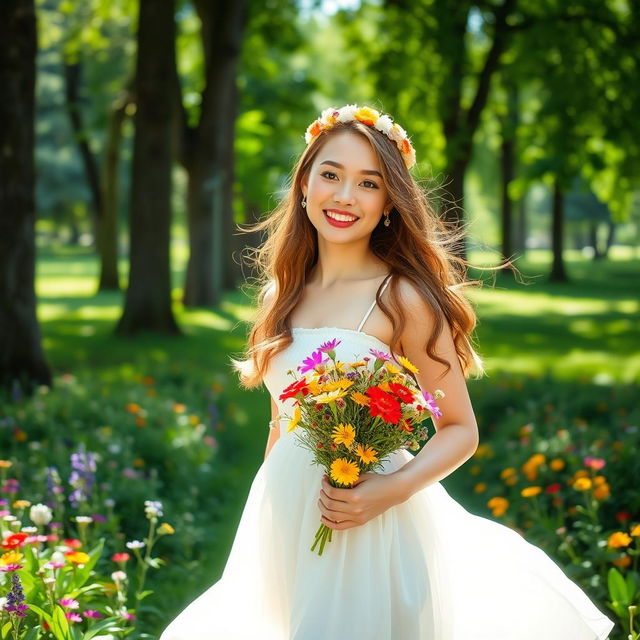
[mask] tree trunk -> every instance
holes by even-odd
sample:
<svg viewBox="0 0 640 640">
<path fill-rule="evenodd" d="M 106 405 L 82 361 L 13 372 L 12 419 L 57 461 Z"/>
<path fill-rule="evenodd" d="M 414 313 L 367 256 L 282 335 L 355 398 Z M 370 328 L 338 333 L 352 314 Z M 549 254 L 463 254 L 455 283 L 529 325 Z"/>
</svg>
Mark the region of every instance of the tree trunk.
<svg viewBox="0 0 640 640">
<path fill-rule="evenodd" d="M 130 230 L 130 273 L 123 314 L 117 327 L 117 333 L 129 335 L 148 330 L 171 334 L 179 333 L 172 311 L 170 268 L 171 176 L 171 124 L 173 108 L 173 85 L 172 72 L 175 38 L 174 5 L 173 0 L 141 0 L 138 26 L 138 47 L 136 69 L 136 88 L 137 104 L 132 171 Z"/>
<path fill-rule="evenodd" d="M 51 385 L 51 374 L 42 350 L 40 330 L 36 316 L 35 273 L 34 119 L 35 115 L 35 87 L 37 40 L 34 0 L 7 0 L 0 3 L 0 85 L 3 91 L 3 98 L 0 102 L 0 214 L 0 387 L 19 392 L 20 388 L 28 393 L 38 384 Z"/>
<path fill-rule="evenodd" d="M 71 64 L 65 63 L 64 67 L 65 73 L 65 89 L 66 107 L 71 123 L 75 141 L 78 148 L 84 169 L 91 198 L 92 223 L 94 242 L 96 241 L 99 223 L 99 219 L 102 209 L 100 184 L 98 163 L 89 145 L 89 137 L 83 120 L 80 100 L 81 66 L 78 61 Z"/>
<path fill-rule="evenodd" d="M 607 223 L 607 236 L 605 246 L 603 253 L 603 257 L 608 258 L 610 250 L 613 244 L 615 236 L 616 224 L 610 219 Z"/>
<path fill-rule="evenodd" d="M 515 239 L 515 247 L 516 251 L 523 256 L 526 254 L 527 247 L 526 246 L 527 223 L 526 216 L 526 192 L 518 202 L 517 207 L 518 212 Z"/>
<path fill-rule="evenodd" d="M 123 124 L 126 117 L 126 109 L 132 100 L 131 90 L 127 89 L 119 99 L 112 105 L 108 117 L 101 185 L 102 198 L 101 196 L 102 212 L 98 218 L 97 237 L 97 246 L 100 258 L 100 268 L 99 291 L 119 290 L 118 253 L 118 214 L 119 192 L 119 163 Z"/>
<path fill-rule="evenodd" d="M 551 271 L 549 277 L 550 281 L 557 282 L 564 282 L 568 280 L 563 257 L 564 239 L 564 194 L 559 179 L 556 178 L 553 191 L 552 218 L 552 247 L 553 259 Z"/>
<path fill-rule="evenodd" d="M 506 82 L 507 98 L 507 113 L 502 125 L 501 164 L 501 220 L 502 254 L 505 261 L 513 259 L 514 246 L 513 203 L 509 193 L 509 186 L 515 175 L 516 149 L 516 134 L 518 123 L 518 95 L 516 90 L 510 82 Z"/>
<path fill-rule="evenodd" d="M 210 2 L 199 1 L 195 3 L 202 23 L 202 34 L 205 53 L 206 85 L 203 92 L 201 114 L 194 141 L 191 157 L 187 164 L 189 179 L 187 200 L 190 248 L 183 301 L 186 306 L 212 306 L 217 304 L 225 278 L 225 255 L 231 251 L 230 236 L 224 231 L 229 229 L 229 218 L 234 219 L 231 199 L 233 174 L 233 146 L 236 111 L 235 83 L 247 12 L 246 0 L 231 3 L 221 0 Z"/>
</svg>

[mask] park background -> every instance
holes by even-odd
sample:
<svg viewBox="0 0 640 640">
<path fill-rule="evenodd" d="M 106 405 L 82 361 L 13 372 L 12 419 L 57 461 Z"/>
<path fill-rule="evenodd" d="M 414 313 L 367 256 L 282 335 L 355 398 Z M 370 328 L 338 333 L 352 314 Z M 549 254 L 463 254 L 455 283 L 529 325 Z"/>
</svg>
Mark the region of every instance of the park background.
<svg viewBox="0 0 640 640">
<path fill-rule="evenodd" d="M 16 616 L 2 612 L 2 638 L 88 638 L 99 632 L 118 637 L 157 638 L 161 629 L 187 602 L 220 577 L 252 479 L 263 460 L 271 408 L 266 390 L 243 391 L 229 363 L 242 352 L 254 307 L 253 271 L 241 255 L 261 242 L 258 234 L 238 231 L 273 210 L 304 142 L 304 130 L 324 108 L 358 102 L 389 113 L 406 128 L 418 153 L 415 172 L 446 219 L 467 225 L 466 255 L 473 264 L 490 268 L 510 258 L 520 272 L 471 269 L 469 275 L 485 282 L 469 294 L 479 313 L 477 341 L 488 375 L 468 383 L 480 425 L 481 444 L 475 456 L 442 483 L 470 511 L 513 527 L 550 554 L 617 624 L 613 638 L 639 637 L 631 606 L 639 601 L 640 472 L 638 431 L 640 226 L 640 6 L 631 0 L 373 1 L 218 0 L 9 0 L 0 6 L 0 180 L 0 509 L 5 537 L 27 526 L 27 533 L 71 538 L 61 568 L 46 568 L 56 587 L 46 584 L 36 570 L 56 549 L 55 541 L 24 540 L 0 556 L 0 597 L 6 596 L 17 574 L 31 610 L 16 632 Z M 39 502 L 51 507 L 53 523 L 31 510 Z"/>
</svg>

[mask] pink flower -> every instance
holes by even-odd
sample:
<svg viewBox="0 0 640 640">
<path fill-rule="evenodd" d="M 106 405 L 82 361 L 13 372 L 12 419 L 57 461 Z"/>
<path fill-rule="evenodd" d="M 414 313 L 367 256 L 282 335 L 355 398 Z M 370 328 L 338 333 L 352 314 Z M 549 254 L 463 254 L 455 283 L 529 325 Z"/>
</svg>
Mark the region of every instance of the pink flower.
<svg viewBox="0 0 640 640">
<path fill-rule="evenodd" d="M 428 409 L 432 413 L 435 418 L 439 418 L 443 415 L 441 411 L 437 405 L 435 399 L 429 392 L 422 390 L 421 392 L 426 404 Z"/>
<path fill-rule="evenodd" d="M 377 359 L 385 361 L 391 361 L 392 359 L 390 355 L 385 352 L 370 348 L 369 352 L 373 355 L 377 358 Z"/>
<path fill-rule="evenodd" d="M 11 572 L 16 571 L 23 568 L 23 565 L 13 563 L 15 564 L 9 564 L 5 566 L 0 567 L 0 571 L 5 572 Z"/>
<path fill-rule="evenodd" d="M 82 622 L 83 618 L 77 613 L 73 612 L 65 612 L 65 616 L 69 621 L 74 622 Z"/>
<path fill-rule="evenodd" d="M 102 618 L 103 614 L 95 610 L 87 610 L 83 612 L 83 615 L 87 618 Z"/>
<path fill-rule="evenodd" d="M 64 607 L 70 609 L 76 609 L 79 607 L 79 603 L 77 600 L 69 598 L 62 598 L 57 601 Z"/>
<path fill-rule="evenodd" d="M 319 348 L 319 350 L 326 353 L 327 352 L 336 348 L 341 342 L 341 341 L 336 339 L 332 339 L 332 340 L 326 342 L 322 344 Z"/>
<path fill-rule="evenodd" d="M 311 356 L 303 360 L 303 365 L 296 367 L 302 373 L 312 370 L 317 366 L 323 364 L 329 360 L 329 358 L 323 358 L 323 353 L 319 350 L 315 350 Z"/>
<path fill-rule="evenodd" d="M 600 470 L 604 467 L 606 463 L 604 459 L 600 458 L 592 457 L 586 457 L 582 460 L 585 467 L 590 468 L 596 471 Z"/>
</svg>

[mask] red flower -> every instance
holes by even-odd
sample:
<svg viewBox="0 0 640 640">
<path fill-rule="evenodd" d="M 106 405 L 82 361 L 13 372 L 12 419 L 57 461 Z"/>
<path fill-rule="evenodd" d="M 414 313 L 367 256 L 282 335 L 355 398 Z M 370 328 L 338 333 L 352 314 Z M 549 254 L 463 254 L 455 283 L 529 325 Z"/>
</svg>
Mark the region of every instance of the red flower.
<svg viewBox="0 0 640 640">
<path fill-rule="evenodd" d="M 295 397 L 298 393 L 302 392 L 303 395 L 307 395 L 309 392 L 306 380 L 302 379 L 294 382 L 283 390 L 283 391 L 279 398 L 282 401 Z"/>
<path fill-rule="evenodd" d="M 408 403 L 412 403 L 415 399 L 413 395 L 409 389 L 405 386 L 399 383 L 389 382 L 389 387 L 394 395 L 395 394 L 402 402 Z"/>
<path fill-rule="evenodd" d="M 82 547 L 82 543 L 79 539 L 68 538 L 63 540 L 64 545 L 69 547 L 73 549 L 78 549 Z"/>
<path fill-rule="evenodd" d="M 562 486 L 558 483 L 555 483 L 550 485 L 546 488 L 546 492 L 547 494 L 551 494 L 556 493 L 561 490 Z"/>
<path fill-rule="evenodd" d="M 117 563 L 129 561 L 130 557 L 130 554 L 126 552 L 121 552 L 119 553 L 114 553 L 112 556 L 111 560 Z"/>
<path fill-rule="evenodd" d="M 9 535 L 4 541 L 2 545 L 4 549 L 15 549 L 24 546 L 25 541 L 29 534 L 25 533 L 14 533 L 16 534 Z"/>
<path fill-rule="evenodd" d="M 620 511 L 615 514 L 616 519 L 620 522 L 627 522 L 631 520 L 631 513 L 627 511 Z"/>
<path fill-rule="evenodd" d="M 369 412 L 372 417 L 381 416 L 384 421 L 394 424 L 398 423 L 401 417 L 401 407 L 398 401 L 392 395 L 385 392 L 377 386 L 368 388 L 366 393 L 371 399 L 369 407 Z"/>
</svg>

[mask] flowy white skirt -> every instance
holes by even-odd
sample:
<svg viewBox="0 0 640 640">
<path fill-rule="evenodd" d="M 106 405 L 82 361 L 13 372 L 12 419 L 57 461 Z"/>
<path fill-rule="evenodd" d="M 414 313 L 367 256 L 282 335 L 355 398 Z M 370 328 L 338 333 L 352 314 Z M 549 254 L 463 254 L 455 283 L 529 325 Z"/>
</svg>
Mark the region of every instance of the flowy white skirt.
<svg viewBox="0 0 640 640">
<path fill-rule="evenodd" d="M 312 454 L 299 445 L 293 433 L 280 436 L 253 480 L 223 576 L 174 619 L 161 636 L 161 640 L 335 640 L 343 638 L 377 640 L 605 640 L 614 625 L 545 552 L 508 527 L 468 512 L 437 482 L 361 526 L 334 532 L 321 557 L 310 550 L 322 516 L 317 505 L 324 469 L 312 463 Z M 394 452 L 379 473 L 391 473 L 413 458 L 407 450 Z"/>
</svg>

